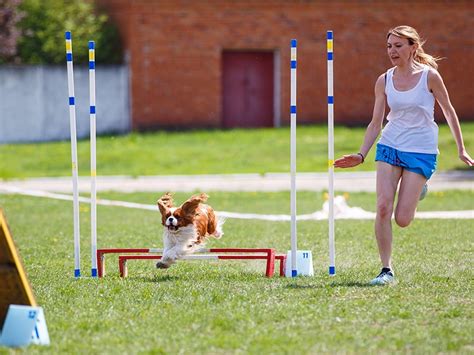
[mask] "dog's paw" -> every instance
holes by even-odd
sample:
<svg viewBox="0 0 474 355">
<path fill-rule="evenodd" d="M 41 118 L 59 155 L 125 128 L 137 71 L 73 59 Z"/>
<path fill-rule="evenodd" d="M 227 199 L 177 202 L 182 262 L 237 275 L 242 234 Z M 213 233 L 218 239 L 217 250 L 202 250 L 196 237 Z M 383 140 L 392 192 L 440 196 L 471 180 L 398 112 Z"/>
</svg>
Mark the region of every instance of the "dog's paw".
<svg viewBox="0 0 474 355">
<path fill-rule="evenodd" d="M 160 269 L 166 269 L 170 267 L 170 265 L 162 262 L 160 260 L 158 263 L 157 261 L 156 267 Z"/>
</svg>

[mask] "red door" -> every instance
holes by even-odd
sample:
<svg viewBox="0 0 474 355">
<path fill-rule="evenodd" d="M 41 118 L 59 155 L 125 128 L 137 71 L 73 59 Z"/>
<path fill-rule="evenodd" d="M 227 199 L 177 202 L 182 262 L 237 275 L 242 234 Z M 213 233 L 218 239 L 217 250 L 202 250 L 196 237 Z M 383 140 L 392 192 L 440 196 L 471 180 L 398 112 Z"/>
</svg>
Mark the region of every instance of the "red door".
<svg viewBox="0 0 474 355">
<path fill-rule="evenodd" d="M 225 128 L 244 127 L 272 127 L 274 114 L 273 99 L 274 94 L 273 81 L 274 74 L 273 53 L 269 52 L 245 52 L 225 51 L 223 54 L 223 77 L 222 81 L 223 113 L 223 125 Z"/>
</svg>

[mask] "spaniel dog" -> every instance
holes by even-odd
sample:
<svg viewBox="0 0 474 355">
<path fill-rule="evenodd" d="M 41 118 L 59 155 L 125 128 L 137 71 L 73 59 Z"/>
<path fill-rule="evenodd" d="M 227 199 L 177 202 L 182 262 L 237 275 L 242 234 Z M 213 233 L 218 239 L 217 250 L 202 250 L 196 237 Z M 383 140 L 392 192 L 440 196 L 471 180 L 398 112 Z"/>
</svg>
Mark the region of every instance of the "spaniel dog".
<svg viewBox="0 0 474 355">
<path fill-rule="evenodd" d="M 217 217 L 212 207 L 204 203 L 208 197 L 205 193 L 195 195 L 190 198 L 179 207 L 174 207 L 172 193 L 166 193 L 157 202 L 162 218 L 162 224 L 164 228 L 163 238 L 164 244 L 163 255 L 161 259 L 156 265 L 157 268 L 168 268 L 177 260 L 184 256 L 192 253 L 203 246 L 208 237 L 220 238 L 223 234 L 222 227 L 225 219 Z"/>
</svg>

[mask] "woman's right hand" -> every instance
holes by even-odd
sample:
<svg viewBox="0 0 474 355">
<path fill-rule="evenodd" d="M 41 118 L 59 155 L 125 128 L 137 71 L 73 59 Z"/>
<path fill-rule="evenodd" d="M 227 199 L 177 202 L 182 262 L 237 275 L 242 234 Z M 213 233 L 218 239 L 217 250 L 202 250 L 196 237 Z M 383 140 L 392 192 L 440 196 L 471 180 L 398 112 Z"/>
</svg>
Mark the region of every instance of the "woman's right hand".
<svg viewBox="0 0 474 355">
<path fill-rule="evenodd" d="M 348 168 L 356 166 L 362 163 L 363 159 L 361 155 L 359 154 L 351 154 L 349 155 L 345 155 L 341 158 L 337 159 L 334 163 L 334 167 L 339 168 Z"/>
</svg>

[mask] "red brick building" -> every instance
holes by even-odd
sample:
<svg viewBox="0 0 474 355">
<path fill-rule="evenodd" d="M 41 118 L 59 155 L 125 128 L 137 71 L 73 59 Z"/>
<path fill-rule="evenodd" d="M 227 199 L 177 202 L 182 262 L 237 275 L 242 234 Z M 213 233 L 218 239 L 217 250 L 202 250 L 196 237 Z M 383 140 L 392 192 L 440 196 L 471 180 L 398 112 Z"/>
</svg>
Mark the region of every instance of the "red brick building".
<svg viewBox="0 0 474 355">
<path fill-rule="evenodd" d="M 399 1 L 351 0 L 345 1 L 285 0 L 98 0 L 118 24 L 123 38 L 130 67 L 132 119 L 134 129 L 257 126 L 275 126 L 288 124 L 290 93 L 290 40 L 295 37 L 298 41 L 297 103 L 299 123 L 323 123 L 327 120 L 326 35 L 327 30 L 334 30 L 335 112 L 336 123 L 353 124 L 365 124 L 370 120 L 373 104 L 373 89 L 376 78 L 390 66 L 386 51 L 386 31 L 395 25 L 406 24 L 416 27 L 427 42 L 424 49 L 429 53 L 446 59 L 438 63 L 453 103 L 461 120 L 474 120 L 473 64 L 474 60 L 474 1 L 421 1 Z M 441 116 L 438 108 L 437 119 Z"/>
</svg>

